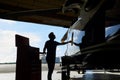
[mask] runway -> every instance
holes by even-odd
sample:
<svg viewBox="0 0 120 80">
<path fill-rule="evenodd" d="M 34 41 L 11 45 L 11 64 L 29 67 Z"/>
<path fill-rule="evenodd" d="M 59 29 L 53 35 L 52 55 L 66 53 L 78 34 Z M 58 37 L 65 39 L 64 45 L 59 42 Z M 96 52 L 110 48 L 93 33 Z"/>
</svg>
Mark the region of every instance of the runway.
<svg viewBox="0 0 120 80">
<path fill-rule="evenodd" d="M 78 74 L 78 72 L 76 71 L 72 71 L 70 72 L 71 76 L 70 74 L 70 80 L 120 80 L 120 72 L 110 72 L 103 70 L 86 70 L 85 74 Z M 15 80 L 15 66 L 16 68 L 15 64 L 3 64 L 5 65 L 0 65 L 0 80 L 2 79 L 3 80 L 8 80 L 6 78 L 8 78 L 10 80 Z M 54 79 L 52 80 L 62 80 L 62 78 L 61 73 L 56 73 L 59 71 L 60 71 L 61 66 L 60 68 L 59 65 L 60 64 L 56 64 L 55 70 L 54 70 L 52 78 Z M 42 76 L 41 80 L 47 80 L 47 64 L 42 64 Z M 6 76 L 7 74 L 7 77 Z"/>
</svg>

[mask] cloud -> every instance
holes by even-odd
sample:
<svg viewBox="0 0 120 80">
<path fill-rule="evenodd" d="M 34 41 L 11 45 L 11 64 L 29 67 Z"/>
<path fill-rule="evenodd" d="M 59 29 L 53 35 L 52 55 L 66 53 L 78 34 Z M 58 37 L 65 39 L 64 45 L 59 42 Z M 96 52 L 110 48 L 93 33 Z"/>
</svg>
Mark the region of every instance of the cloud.
<svg viewBox="0 0 120 80">
<path fill-rule="evenodd" d="M 65 56 L 66 52 L 66 51 L 68 44 L 65 45 L 57 46 L 56 55 L 58 57 Z"/>
<path fill-rule="evenodd" d="M 17 59 L 13 58 L 15 59 L 11 58 L 17 55 L 15 53 L 16 51 L 15 44 L 14 40 L 15 41 L 14 37 L 15 39 L 14 34 L 17 32 L 13 31 L 6 31 L 0 30 L 0 62 L 6 62 L 10 60 L 10 61 L 14 61 Z"/>
<path fill-rule="evenodd" d="M 40 34 L 38 37 L 38 35 L 33 33 L 27 33 L 29 32 L 25 33 L 19 33 L 19 35 L 21 35 L 25 37 L 28 37 L 30 42 L 30 46 L 33 46 L 38 47 L 40 42 L 41 42 Z"/>
<path fill-rule="evenodd" d="M 31 33 L 19 33 L 15 31 L 4 30 L 0 30 L 0 63 L 3 62 L 15 62 L 16 60 L 16 56 L 17 52 L 16 54 L 17 49 L 15 45 L 15 34 L 18 34 L 29 38 L 30 40 L 30 44 L 34 46 L 38 46 L 38 44 L 40 41 L 40 36 L 35 35 L 37 34 Z"/>
</svg>

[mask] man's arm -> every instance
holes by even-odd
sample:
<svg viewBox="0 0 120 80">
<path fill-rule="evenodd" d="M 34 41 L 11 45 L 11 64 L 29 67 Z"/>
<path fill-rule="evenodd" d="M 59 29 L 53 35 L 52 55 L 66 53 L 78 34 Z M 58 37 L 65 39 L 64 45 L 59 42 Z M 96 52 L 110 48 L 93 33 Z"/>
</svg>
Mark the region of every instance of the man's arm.
<svg viewBox="0 0 120 80">
<path fill-rule="evenodd" d="M 62 45 L 67 44 L 73 42 L 71 41 L 66 41 L 68 42 L 63 42 L 58 45 Z"/>
<path fill-rule="evenodd" d="M 46 53 L 46 48 L 47 50 L 46 44 L 46 42 L 43 49 L 43 53 Z"/>
<path fill-rule="evenodd" d="M 46 51 L 46 47 L 43 48 L 43 53 L 47 53 L 44 51 Z"/>
</svg>

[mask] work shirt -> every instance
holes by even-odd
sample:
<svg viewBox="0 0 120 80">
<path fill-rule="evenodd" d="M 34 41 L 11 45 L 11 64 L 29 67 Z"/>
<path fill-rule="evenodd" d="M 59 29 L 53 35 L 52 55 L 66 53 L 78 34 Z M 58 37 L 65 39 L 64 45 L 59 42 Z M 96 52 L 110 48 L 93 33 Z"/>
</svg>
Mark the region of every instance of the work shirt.
<svg viewBox="0 0 120 80">
<path fill-rule="evenodd" d="M 50 60 L 55 61 L 56 53 L 57 44 L 58 45 L 60 45 L 60 43 L 56 41 L 48 40 L 47 42 L 46 40 L 45 47 L 47 50 L 47 54 L 46 59 L 52 61 Z"/>
</svg>

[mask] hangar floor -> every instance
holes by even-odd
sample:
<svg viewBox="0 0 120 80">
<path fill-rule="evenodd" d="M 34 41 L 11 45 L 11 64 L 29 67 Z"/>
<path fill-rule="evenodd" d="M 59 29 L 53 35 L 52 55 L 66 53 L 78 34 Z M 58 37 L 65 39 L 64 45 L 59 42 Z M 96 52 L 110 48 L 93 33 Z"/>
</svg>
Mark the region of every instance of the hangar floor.
<svg viewBox="0 0 120 80">
<path fill-rule="evenodd" d="M 94 70 L 87 70 L 89 71 L 85 71 L 87 72 L 81 76 L 79 75 L 78 77 L 77 75 L 75 76 L 74 74 L 73 79 L 71 76 L 71 80 L 120 80 L 120 73 L 118 72 L 109 72 L 101 70 L 97 70 L 93 71 Z"/>
</svg>

